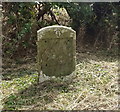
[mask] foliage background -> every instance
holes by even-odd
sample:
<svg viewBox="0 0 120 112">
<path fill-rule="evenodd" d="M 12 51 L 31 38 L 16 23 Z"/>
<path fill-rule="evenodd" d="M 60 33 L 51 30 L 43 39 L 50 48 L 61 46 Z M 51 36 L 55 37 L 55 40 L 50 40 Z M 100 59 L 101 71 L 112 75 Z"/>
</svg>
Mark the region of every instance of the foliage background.
<svg viewBox="0 0 120 112">
<path fill-rule="evenodd" d="M 119 3 L 108 3 L 110 2 L 102 3 L 83 3 L 79 2 L 75 3 L 66 3 L 68 2 L 61 3 L 57 2 L 55 3 L 45 2 L 27 3 L 13 2 L 11 3 L 3 2 L 3 25 L 2 23 L 3 29 L 2 27 L 4 37 L 3 40 L 3 55 L 6 56 L 14 57 L 19 56 L 24 56 L 27 54 L 36 53 L 36 42 L 37 36 L 36 32 L 41 28 L 46 26 L 55 25 L 55 24 L 68 26 L 73 28 L 77 33 L 77 42 L 78 49 L 84 49 L 87 47 L 95 49 L 97 48 L 102 49 L 104 48 L 109 50 L 113 48 L 117 48 L 119 42 L 118 41 L 118 29 L 119 15 L 120 17 L 119 10 Z M 21 54 L 19 53 L 22 52 Z"/>
</svg>

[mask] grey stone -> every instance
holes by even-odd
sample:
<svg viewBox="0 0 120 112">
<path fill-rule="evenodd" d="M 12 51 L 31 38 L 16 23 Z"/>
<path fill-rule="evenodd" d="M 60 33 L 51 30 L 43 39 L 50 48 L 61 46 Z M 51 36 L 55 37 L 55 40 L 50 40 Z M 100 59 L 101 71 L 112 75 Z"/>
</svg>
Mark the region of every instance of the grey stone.
<svg viewBox="0 0 120 112">
<path fill-rule="evenodd" d="M 57 76 L 55 77 L 61 76 L 65 76 L 70 74 L 74 72 L 75 70 L 75 61 L 76 55 L 75 57 L 76 51 L 76 32 L 70 28 L 69 27 L 61 26 L 47 26 L 49 27 L 45 27 L 37 31 L 37 36 L 38 34 L 37 41 L 37 46 L 38 56 L 37 54 L 38 69 L 39 73 L 43 72 L 42 73 L 48 76 Z"/>
</svg>

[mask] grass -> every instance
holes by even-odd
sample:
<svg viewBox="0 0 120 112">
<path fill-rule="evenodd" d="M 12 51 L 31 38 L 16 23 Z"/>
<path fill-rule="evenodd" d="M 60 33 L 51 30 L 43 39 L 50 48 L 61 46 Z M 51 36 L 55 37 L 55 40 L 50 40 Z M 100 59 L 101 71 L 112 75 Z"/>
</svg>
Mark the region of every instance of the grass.
<svg viewBox="0 0 120 112">
<path fill-rule="evenodd" d="M 83 52 L 77 53 L 77 57 L 76 74 L 72 74 L 66 77 L 62 78 L 52 78 L 43 82 L 38 84 L 37 81 L 37 73 L 35 67 L 35 63 L 34 62 L 30 64 L 30 60 L 28 64 L 24 63 L 14 69 L 18 69 L 20 66 L 21 68 L 19 73 L 19 69 L 14 72 L 10 72 L 10 75 L 6 73 L 2 75 L 4 77 L 1 84 L 2 89 L 1 89 L 3 94 L 2 95 L 3 109 L 6 110 L 84 110 L 118 110 L 118 97 L 119 93 L 118 88 L 118 60 L 117 55 L 112 53 L 103 51 L 94 52 L 88 51 L 90 52 Z M 10 69 L 13 70 L 13 68 Z M 6 77 L 9 76 L 9 78 Z"/>
</svg>

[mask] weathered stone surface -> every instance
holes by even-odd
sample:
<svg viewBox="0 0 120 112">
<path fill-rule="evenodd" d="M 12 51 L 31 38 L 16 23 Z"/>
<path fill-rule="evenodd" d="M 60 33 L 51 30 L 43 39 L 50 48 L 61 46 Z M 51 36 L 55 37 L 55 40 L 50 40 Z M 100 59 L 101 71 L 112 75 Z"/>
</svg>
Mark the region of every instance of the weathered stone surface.
<svg viewBox="0 0 120 112">
<path fill-rule="evenodd" d="M 38 67 L 39 73 L 41 70 L 43 74 L 50 76 L 63 76 L 71 74 L 75 69 L 75 61 L 76 39 L 76 35 L 75 31 L 70 28 L 63 26 L 51 26 L 43 28 L 38 31 L 37 30 L 38 38 L 37 44 L 38 50 Z"/>
</svg>

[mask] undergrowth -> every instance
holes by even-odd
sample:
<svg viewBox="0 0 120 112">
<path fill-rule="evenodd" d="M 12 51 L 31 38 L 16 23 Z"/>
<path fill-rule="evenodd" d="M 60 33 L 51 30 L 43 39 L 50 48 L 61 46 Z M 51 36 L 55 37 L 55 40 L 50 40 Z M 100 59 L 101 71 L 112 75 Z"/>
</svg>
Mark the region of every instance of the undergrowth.
<svg viewBox="0 0 120 112">
<path fill-rule="evenodd" d="M 84 110 L 82 109 L 89 110 L 117 110 L 118 108 L 118 94 L 119 96 L 118 87 L 118 59 L 116 55 L 112 55 L 109 53 L 103 52 L 98 52 L 94 53 L 90 52 L 81 53 L 77 53 L 76 73 L 70 75 L 66 77 L 60 78 L 50 78 L 50 79 L 40 83 L 37 83 L 37 80 L 38 76 L 37 72 L 30 72 L 32 73 L 26 72 L 21 72 L 21 74 L 24 73 L 24 74 L 18 77 L 17 76 L 8 80 L 4 79 L 1 84 L 2 89 L 2 94 L 3 110 Z M 24 67 L 32 68 L 35 71 L 35 65 L 33 68 L 34 62 L 33 65 L 28 64 L 28 65 Z M 14 72 L 12 75 L 4 74 L 3 77 L 6 76 L 14 76 Z M 27 64 L 23 64 L 23 66 L 25 65 Z"/>
</svg>

